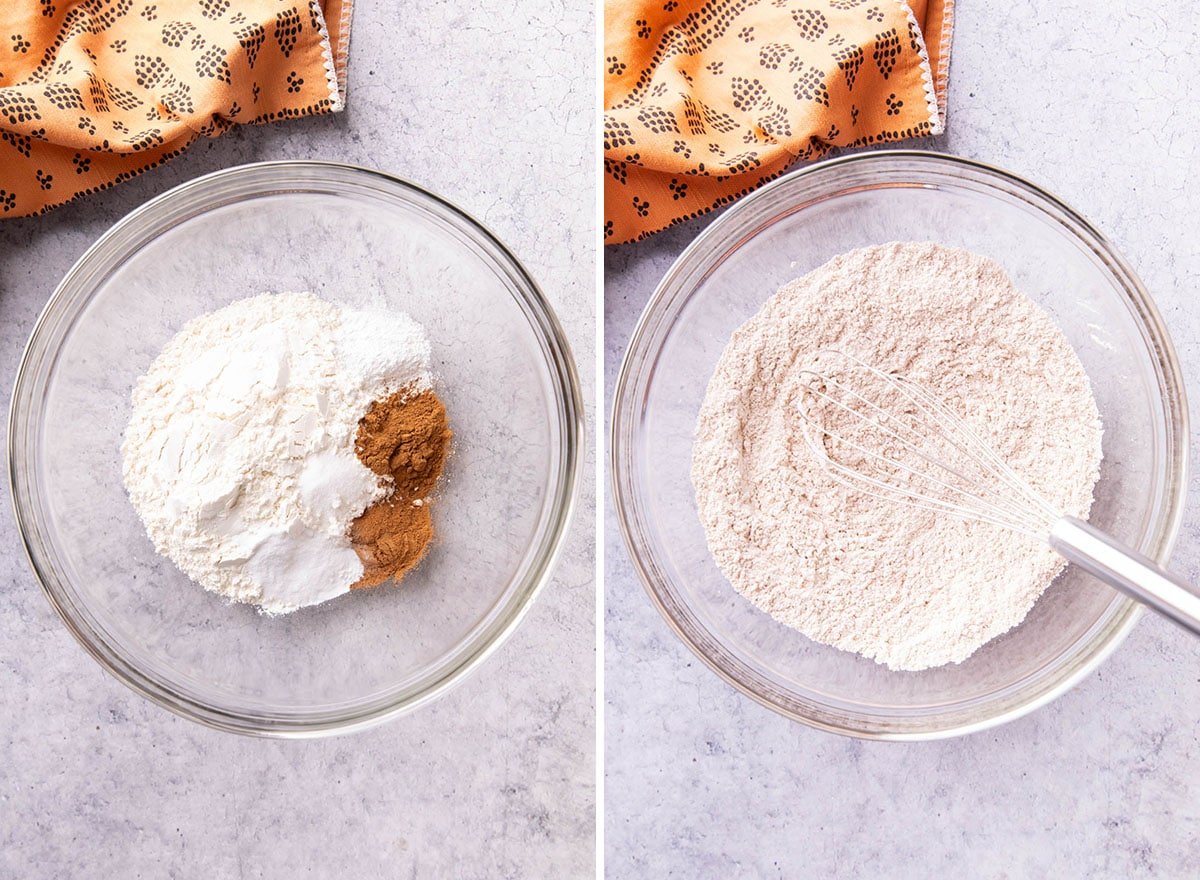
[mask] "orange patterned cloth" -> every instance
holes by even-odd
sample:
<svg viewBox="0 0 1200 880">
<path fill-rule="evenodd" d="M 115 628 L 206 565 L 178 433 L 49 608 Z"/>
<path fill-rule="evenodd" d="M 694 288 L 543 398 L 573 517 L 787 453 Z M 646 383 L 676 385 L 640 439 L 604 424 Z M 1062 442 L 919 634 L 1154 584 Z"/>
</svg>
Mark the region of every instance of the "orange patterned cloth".
<svg viewBox="0 0 1200 880">
<path fill-rule="evenodd" d="M 30 0 L 4 0 L 0 5 L 0 217 L 35 215 L 84 194 L 107 188 L 172 158 L 201 136 L 216 137 L 237 123 L 261 123 L 342 109 L 352 0 Z"/>
<path fill-rule="evenodd" d="M 858 146 L 936 134 L 942 132 L 954 0 L 605 0 L 605 242 L 612 244 L 633 241 L 731 202 L 787 169 L 793 162 L 819 157 L 835 146 Z"/>
</svg>

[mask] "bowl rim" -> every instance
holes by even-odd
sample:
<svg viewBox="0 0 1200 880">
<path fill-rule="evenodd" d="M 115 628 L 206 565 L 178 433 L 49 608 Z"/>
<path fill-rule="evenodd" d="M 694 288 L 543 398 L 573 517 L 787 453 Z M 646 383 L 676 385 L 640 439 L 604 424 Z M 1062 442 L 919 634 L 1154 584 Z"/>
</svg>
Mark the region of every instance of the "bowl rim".
<svg viewBox="0 0 1200 880">
<path fill-rule="evenodd" d="M 305 159 L 256 162 L 224 168 L 181 183 L 128 212 L 95 240 L 64 275 L 38 316 L 23 351 L 14 380 L 7 426 L 8 478 L 12 510 L 27 561 L 48 600 L 72 636 L 100 666 L 133 691 L 180 716 L 217 730 L 272 738 L 309 738 L 363 730 L 415 709 L 444 695 L 487 659 L 515 631 L 550 578 L 563 549 L 577 505 L 585 427 L 585 411 L 575 360 L 561 323 L 539 285 L 518 258 L 486 225 L 456 204 L 407 179 L 379 170 L 344 162 Z M 77 614 L 30 535 L 38 517 L 18 475 L 18 455 L 31 456 L 22 422 L 29 412 L 20 405 L 48 326 L 59 310 L 74 306 L 76 316 L 94 294 L 94 289 L 76 303 L 65 302 L 72 288 L 94 263 L 116 254 L 121 261 L 166 230 L 156 229 L 122 242 L 121 237 L 192 196 L 200 197 L 226 183 L 266 173 L 272 186 L 259 185 L 232 198 L 216 199 L 174 220 L 188 219 L 240 200 L 281 193 L 332 192 L 296 175 L 301 170 L 376 184 L 377 189 L 407 197 L 424 208 L 432 207 L 454 232 L 465 232 L 510 280 L 513 295 L 538 340 L 555 395 L 559 418 L 554 435 L 561 461 L 547 493 L 545 533 L 523 560 L 526 567 L 503 612 L 474 635 L 435 680 L 409 694 L 367 702 L 361 707 L 325 711 L 311 719 L 230 710 L 183 693 L 142 671 Z"/>
<path fill-rule="evenodd" d="M 882 149 L 825 159 L 784 174 L 743 198 L 708 224 L 683 250 L 666 271 L 644 307 L 628 343 L 614 385 L 610 415 L 609 446 L 610 485 L 616 517 L 628 557 L 649 598 L 676 636 L 711 670 L 732 687 L 771 710 L 816 729 L 866 740 L 917 741 L 947 738 L 982 731 L 1020 718 L 1067 692 L 1104 662 L 1127 636 L 1145 609 L 1126 597 L 1121 608 L 1091 637 L 1092 651 L 1080 657 L 1057 678 L 1028 697 L 977 719 L 916 730 L 878 730 L 867 724 L 836 723 L 827 717 L 800 713 L 759 692 L 722 665 L 673 614 L 656 570 L 640 553 L 635 529 L 641 525 L 632 500 L 636 493 L 622 460 L 625 455 L 631 462 L 636 455 L 622 440 L 637 415 L 630 399 L 632 385 L 660 309 L 683 269 L 707 251 L 719 251 L 724 257 L 761 231 L 762 225 L 731 243 L 723 243 L 724 230 L 777 190 L 802 177 L 831 174 L 848 166 L 866 166 L 899 159 L 934 167 L 958 167 L 998 178 L 1063 213 L 1079 229 L 1070 232 L 1105 262 L 1109 272 L 1130 283 L 1121 285 L 1132 298 L 1142 330 L 1149 330 L 1158 347 L 1152 353 L 1172 396 L 1161 399 L 1169 419 L 1178 425 L 1177 449 L 1168 449 L 1166 491 L 1161 504 L 1166 510 L 1147 554 L 1163 565 L 1169 560 L 1182 520 L 1189 465 L 1189 414 L 1181 367 L 1165 323 L 1139 276 L 1109 240 L 1068 203 L 1021 176 L 985 162 L 940 152 L 910 149 Z M 842 194 L 823 195 L 821 201 Z"/>
</svg>

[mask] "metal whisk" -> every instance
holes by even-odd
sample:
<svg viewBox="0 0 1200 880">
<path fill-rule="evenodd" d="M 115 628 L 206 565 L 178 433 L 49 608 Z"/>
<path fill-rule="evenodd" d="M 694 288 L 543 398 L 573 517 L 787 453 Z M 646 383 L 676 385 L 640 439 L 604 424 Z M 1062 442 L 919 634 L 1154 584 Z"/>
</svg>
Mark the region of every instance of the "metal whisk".
<svg viewBox="0 0 1200 880">
<path fill-rule="evenodd" d="M 882 499 L 964 519 L 986 522 L 1041 540 L 1072 563 L 1200 636 L 1200 592 L 1147 558 L 1082 520 L 1062 515 L 1004 460 L 992 445 L 942 400 L 906 377 L 884 371 L 835 349 L 824 349 L 814 356 L 812 365 L 800 371 L 802 383 L 798 404 L 805 441 L 830 474 L 837 480 L 857 490 Z"/>
</svg>

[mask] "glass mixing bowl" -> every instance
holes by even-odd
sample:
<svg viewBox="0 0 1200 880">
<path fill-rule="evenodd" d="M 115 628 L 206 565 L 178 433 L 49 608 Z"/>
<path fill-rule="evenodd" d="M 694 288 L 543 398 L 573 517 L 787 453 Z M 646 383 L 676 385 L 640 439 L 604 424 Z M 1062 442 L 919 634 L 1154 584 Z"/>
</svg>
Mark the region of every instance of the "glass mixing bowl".
<svg viewBox="0 0 1200 880">
<path fill-rule="evenodd" d="M 756 700 L 786 715 L 825 730 L 870 738 L 915 739 L 966 733 L 1015 718 L 1061 694 L 1101 662 L 1133 625 L 1141 610 L 1134 602 L 1069 567 L 1020 625 L 960 664 L 919 672 L 893 672 L 859 656 L 815 643 L 760 611 L 733 589 L 708 554 L 689 476 L 695 420 L 714 366 L 730 336 L 778 287 L 852 248 L 896 240 L 932 240 L 969 249 L 1000 261 L 1019 287 L 1050 313 L 1075 347 L 1091 379 L 1104 424 L 1104 461 L 1090 521 L 1161 562 L 1167 559 L 1180 522 L 1188 444 L 1187 411 L 1179 367 L 1165 328 L 1145 289 L 1120 255 L 1074 211 L 1028 182 L 980 163 L 928 153 L 895 150 L 832 160 L 789 174 L 743 200 L 711 224 L 680 256 L 652 296 L 636 328 L 615 389 L 612 425 L 612 475 L 618 518 L 636 568 L 654 602 L 684 642 L 718 674 Z"/>
<path fill-rule="evenodd" d="M 274 162 L 228 169 L 182 185 L 129 214 L 87 251 L 59 286 L 36 324 L 18 373 L 10 418 L 9 465 L 17 520 L 34 570 L 68 628 L 100 663 L 133 689 L 186 717 L 226 730 L 282 736 L 314 735 L 364 726 L 431 700 L 484 659 L 516 625 L 549 575 L 569 520 L 578 474 L 583 410 L 575 369 L 563 331 L 537 286 L 513 256 L 477 220 L 414 185 L 375 171 L 323 162 Z M 168 340 L 191 318 L 258 292 L 304 290 L 355 306 L 381 301 L 412 315 L 427 328 L 432 342 L 436 390 L 445 402 L 455 436 L 434 516 L 437 537 L 427 559 L 398 586 L 355 592 L 276 619 L 203 590 L 155 552 L 123 489 L 119 447 L 130 412 L 130 389 Z"/>
</svg>

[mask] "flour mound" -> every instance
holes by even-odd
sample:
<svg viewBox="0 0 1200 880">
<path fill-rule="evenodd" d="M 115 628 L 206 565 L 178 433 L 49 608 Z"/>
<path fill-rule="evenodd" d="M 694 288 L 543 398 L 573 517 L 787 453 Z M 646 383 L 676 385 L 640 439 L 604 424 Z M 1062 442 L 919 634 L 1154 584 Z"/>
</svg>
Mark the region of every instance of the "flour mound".
<svg viewBox="0 0 1200 880">
<path fill-rule="evenodd" d="M 430 388 L 430 346 L 421 326 L 404 314 L 348 309 L 305 293 L 256 295 L 190 321 L 165 347 L 133 390 L 133 412 L 122 447 L 124 484 L 155 548 L 206 589 L 278 614 L 338 596 L 362 576 L 363 567 L 347 536 L 351 521 L 391 489 L 359 461 L 353 448 L 358 423 L 373 401 L 409 387 L 416 393 Z"/>
<path fill-rule="evenodd" d="M 943 399 L 1061 512 L 1086 519 L 1099 473 L 1102 428 L 1085 371 L 1066 339 L 1048 315 L 1015 288 L 999 264 L 979 255 L 930 243 L 895 243 L 846 253 L 783 288 L 734 333 L 718 363 L 699 414 L 692 460 L 692 481 L 710 552 L 733 586 L 759 608 L 818 642 L 861 654 L 895 670 L 919 670 L 964 660 L 987 642 L 1019 624 L 1066 562 L 1043 544 L 988 524 L 964 521 L 866 496 L 829 476 L 806 444 L 796 418 L 803 368 L 820 349 L 834 348 L 886 371 L 897 370 Z"/>
</svg>

